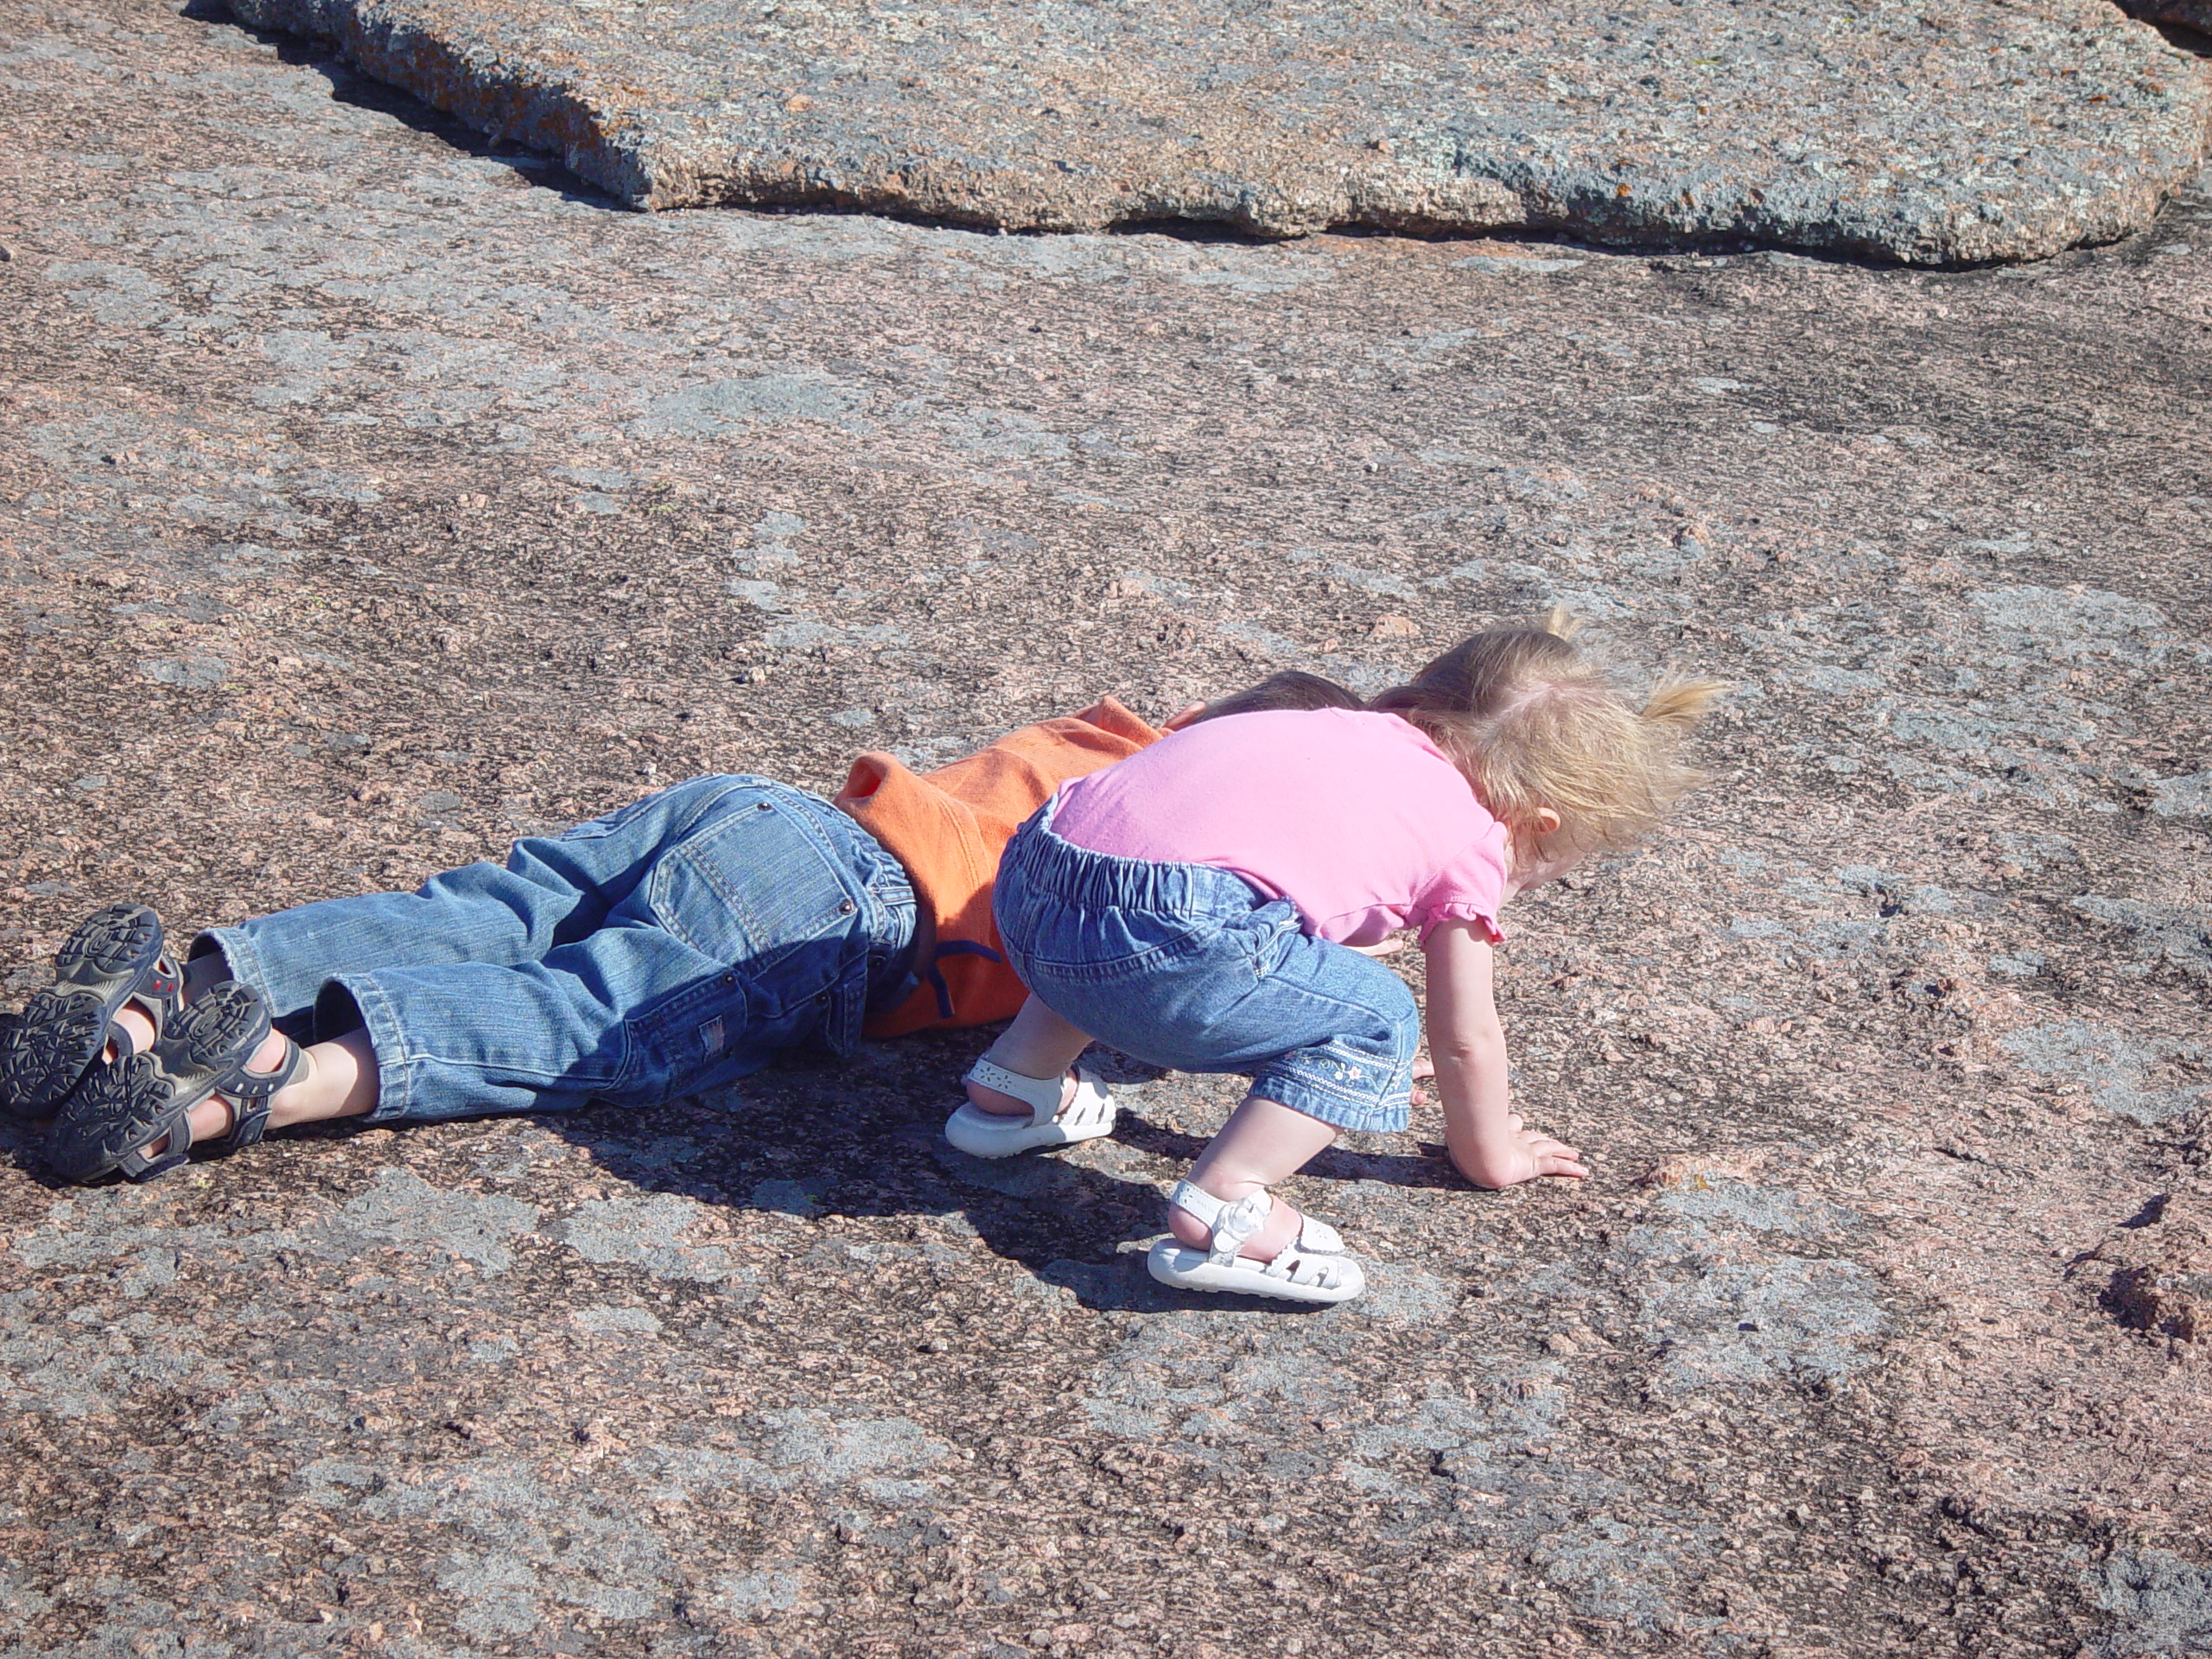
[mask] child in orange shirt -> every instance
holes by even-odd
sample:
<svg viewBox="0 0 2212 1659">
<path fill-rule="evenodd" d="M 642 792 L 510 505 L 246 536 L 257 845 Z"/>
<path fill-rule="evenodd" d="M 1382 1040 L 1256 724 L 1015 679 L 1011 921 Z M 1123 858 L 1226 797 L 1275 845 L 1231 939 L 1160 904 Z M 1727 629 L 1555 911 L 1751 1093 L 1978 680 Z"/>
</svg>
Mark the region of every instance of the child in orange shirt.
<svg viewBox="0 0 2212 1659">
<path fill-rule="evenodd" d="M 860 1039 L 1009 1017 L 1025 995 L 1004 960 L 991 918 L 991 887 L 1006 841 L 1058 785 L 1148 747 L 1160 732 L 1108 697 L 1079 714 L 1022 728 L 976 755 L 920 776 L 885 753 L 862 755 L 835 803 L 758 776 L 712 775 L 677 785 L 559 836 L 518 842 L 503 867 L 481 861 L 434 877 L 417 891 L 326 900 L 198 935 L 181 967 L 166 948 L 159 918 L 143 906 L 113 905 L 81 923 L 57 955 L 55 985 L 0 1022 L 0 1103 L 24 1117 L 55 1113 L 48 1159 L 63 1177 L 86 1181 L 114 1171 L 143 1180 L 184 1162 L 195 1140 L 251 1145 L 268 1128 L 349 1116 L 391 1122 L 570 1107 L 594 1098 L 645 1106 L 729 1084 L 805 1043 L 847 1052 Z M 1178 715 L 1168 727 L 1249 707 L 1356 706 L 1351 693 L 1295 674 Z"/>
</svg>

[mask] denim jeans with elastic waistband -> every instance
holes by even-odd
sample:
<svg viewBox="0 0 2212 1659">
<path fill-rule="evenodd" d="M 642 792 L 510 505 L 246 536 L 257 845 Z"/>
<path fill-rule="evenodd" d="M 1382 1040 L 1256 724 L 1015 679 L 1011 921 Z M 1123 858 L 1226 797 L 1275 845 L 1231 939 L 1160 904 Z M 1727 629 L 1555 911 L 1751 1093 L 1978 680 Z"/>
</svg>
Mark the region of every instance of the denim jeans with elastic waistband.
<svg viewBox="0 0 2212 1659">
<path fill-rule="evenodd" d="M 1306 933 L 1294 905 L 1264 894 L 1237 874 L 1209 866 L 1129 859 L 1080 849 L 1051 831 L 1052 803 L 1018 830 L 1001 862 L 994 915 L 1014 971 L 1046 1006 L 1090 1036 L 1149 1063 L 1191 1072 L 1240 1072 L 1252 1077 L 1252 1091 L 1345 1130 L 1403 1130 L 1409 1121 L 1411 1070 L 1421 1032 L 1419 1011 L 1406 982 L 1370 956 Z"/>
<path fill-rule="evenodd" d="M 556 836 L 518 841 L 503 868 L 482 861 L 434 877 L 416 891 L 330 899 L 200 935 L 193 954 L 219 949 L 234 976 L 262 994 L 274 1015 L 318 1040 L 365 1026 L 376 1052 L 380 1095 L 370 1121 L 415 1121 L 578 1106 L 591 1099 L 645 1106 L 726 1084 L 760 1069 L 777 1052 L 818 1042 L 840 1053 L 855 1045 L 865 1011 L 897 1001 L 910 989 L 916 900 L 902 866 L 851 819 L 821 798 L 760 778 L 718 774 L 681 783 Z"/>
</svg>

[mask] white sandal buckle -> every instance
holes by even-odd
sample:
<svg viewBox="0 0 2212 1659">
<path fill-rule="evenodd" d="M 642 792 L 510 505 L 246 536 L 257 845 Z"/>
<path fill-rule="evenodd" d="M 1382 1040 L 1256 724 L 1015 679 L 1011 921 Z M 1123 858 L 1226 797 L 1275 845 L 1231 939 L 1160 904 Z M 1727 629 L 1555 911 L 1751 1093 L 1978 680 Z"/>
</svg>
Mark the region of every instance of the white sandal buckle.
<svg viewBox="0 0 2212 1659">
<path fill-rule="evenodd" d="M 1186 1179 L 1178 1182 L 1169 1196 L 1170 1205 L 1185 1210 L 1212 1230 L 1208 1248 L 1202 1250 L 1166 1237 L 1152 1246 L 1147 1268 L 1155 1280 L 1180 1288 L 1254 1294 L 1308 1303 L 1334 1303 L 1357 1295 L 1364 1287 L 1364 1273 L 1333 1228 L 1302 1215 L 1298 1239 L 1266 1263 L 1238 1255 L 1242 1246 L 1263 1228 L 1275 1202 L 1264 1188 L 1230 1202 L 1205 1192 Z"/>
</svg>

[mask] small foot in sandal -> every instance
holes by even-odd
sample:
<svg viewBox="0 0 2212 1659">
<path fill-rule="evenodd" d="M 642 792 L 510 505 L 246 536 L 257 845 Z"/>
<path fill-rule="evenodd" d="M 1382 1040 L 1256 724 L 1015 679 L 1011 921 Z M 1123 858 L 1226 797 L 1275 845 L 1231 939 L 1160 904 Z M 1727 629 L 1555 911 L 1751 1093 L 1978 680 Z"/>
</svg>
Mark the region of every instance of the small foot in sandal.
<svg viewBox="0 0 2212 1659">
<path fill-rule="evenodd" d="M 120 904 L 105 907 L 79 924 L 56 953 L 54 985 L 32 996 L 17 1019 L 0 1027 L 0 1105 L 20 1118 L 48 1116 L 76 1089 L 107 1049 L 116 1015 L 128 1005 L 142 1015 L 156 1036 L 181 1005 L 181 977 L 163 948 L 162 930 L 156 912 L 143 906 Z"/>
<path fill-rule="evenodd" d="M 1276 1201 L 1262 1188 L 1233 1202 L 1220 1199 L 1185 1180 L 1178 1183 L 1170 1198 L 1171 1205 L 1188 1211 L 1211 1230 L 1211 1243 L 1204 1249 L 1186 1244 L 1172 1236 L 1155 1243 L 1147 1255 L 1147 1269 L 1159 1282 L 1185 1289 L 1244 1294 L 1311 1304 L 1332 1304 L 1356 1297 L 1364 1287 L 1363 1273 L 1334 1229 L 1310 1217 L 1303 1217 L 1294 1240 L 1265 1262 L 1239 1252 L 1267 1226 Z"/>
<path fill-rule="evenodd" d="M 276 1064 L 253 1070 L 272 1035 L 268 1012 L 259 995 L 245 985 L 226 981 L 175 1014 L 151 1048 L 96 1068 L 64 1106 L 52 1129 L 48 1161 L 63 1178 L 84 1183 L 118 1170 L 133 1180 L 146 1180 L 187 1160 L 194 1137 L 193 1109 L 213 1099 L 226 1103 L 232 1122 L 226 1140 L 233 1148 L 258 1141 L 269 1119 L 270 1098 L 306 1069 L 303 1054 L 288 1038 L 276 1037 Z"/>
<path fill-rule="evenodd" d="M 1116 1107 L 1101 1079 L 1087 1068 L 1077 1067 L 1071 1074 L 1046 1078 L 1025 1077 L 987 1059 L 978 1059 L 964 1080 L 1013 1097 L 1028 1107 L 1027 1114 L 989 1112 L 972 1101 L 963 1103 L 945 1123 L 945 1137 L 957 1149 L 979 1158 L 1002 1158 L 1033 1149 L 1068 1146 L 1111 1133 Z"/>
</svg>

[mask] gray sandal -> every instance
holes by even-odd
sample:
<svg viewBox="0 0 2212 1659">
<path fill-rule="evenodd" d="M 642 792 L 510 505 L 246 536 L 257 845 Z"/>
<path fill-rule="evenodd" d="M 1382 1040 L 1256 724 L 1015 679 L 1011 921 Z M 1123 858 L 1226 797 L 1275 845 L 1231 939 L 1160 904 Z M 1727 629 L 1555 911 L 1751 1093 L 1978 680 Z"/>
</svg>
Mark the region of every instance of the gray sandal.
<svg viewBox="0 0 2212 1659">
<path fill-rule="evenodd" d="M 283 1058 L 274 1071 L 253 1072 L 248 1065 L 272 1028 L 265 1005 L 251 987 L 226 981 L 177 1013 L 152 1049 L 95 1069 L 65 1104 L 53 1128 L 48 1157 L 57 1174 L 83 1183 L 118 1171 L 132 1180 L 145 1181 L 187 1161 L 192 1142 L 188 1116 L 201 1102 L 219 1094 L 232 1106 L 232 1125 L 221 1143 L 232 1149 L 258 1142 L 265 1130 L 272 1096 L 305 1070 L 304 1055 L 288 1037 Z"/>
<path fill-rule="evenodd" d="M 20 1015 L 0 1024 L 0 1105 L 21 1118 L 48 1116 L 91 1073 L 110 1039 L 113 1017 L 125 1004 L 135 1004 L 149 1018 L 157 1038 L 181 1005 L 181 975 L 163 948 L 162 928 L 156 912 L 143 906 L 117 904 L 96 912 L 79 925 L 55 955 L 55 985 L 31 997 Z"/>
</svg>

